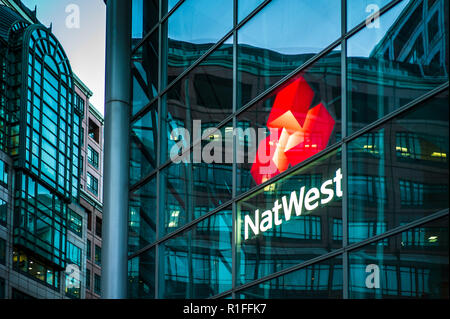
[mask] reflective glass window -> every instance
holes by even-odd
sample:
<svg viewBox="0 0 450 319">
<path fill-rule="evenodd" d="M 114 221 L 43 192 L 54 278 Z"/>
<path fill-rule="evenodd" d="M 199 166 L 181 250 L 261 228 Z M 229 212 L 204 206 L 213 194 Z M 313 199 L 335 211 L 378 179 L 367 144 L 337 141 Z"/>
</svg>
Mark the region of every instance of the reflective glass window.
<svg viewBox="0 0 450 319">
<path fill-rule="evenodd" d="M 448 15 L 444 12 L 444 0 L 437 0 L 432 10 L 428 10 L 426 1 L 402 1 L 380 17 L 378 27 L 366 27 L 350 38 L 347 43 L 347 78 L 348 98 L 347 111 L 349 123 L 348 132 L 351 133 L 408 103 L 438 86 L 448 81 L 448 36 Z M 439 35 L 430 40 L 426 35 L 427 23 L 436 13 L 439 18 L 434 32 Z"/>
<path fill-rule="evenodd" d="M 157 107 L 156 103 L 152 105 L 151 109 L 131 124 L 131 128 L 130 143 L 131 147 L 130 160 L 130 184 L 134 184 L 146 176 L 157 166 L 157 160 L 156 155 L 158 139 L 157 137 L 158 131 L 157 122 L 158 120 Z"/>
<path fill-rule="evenodd" d="M 153 242 L 156 237 L 156 216 L 157 218 L 156 210 L 157 206 L 156 199 L 157 192 L 156 185 L 156 174 L 152 179 L 147 182 L 137 190 L 130 193 L 128 228 L 128 245 L 129 253 L 132 253 Z"/>
<path fill-rule="evenodd" d="M 8 214 L 7 202 L 2 199 L 0 199 L 0 225 L 6 226 L 7 222 Z"/>
<path fill-rule="evenodd" d="M 448 207 L 448 153 L 449 149 L 448 138 L 448 95 L 444 93 L 415 107 L 406 113 L 348 143 L 348 165 L 349 241 L 352 242 L 364 239 L 381 233 L 392 228 L 425 216 Z"/>
<path fill-rule="evenodd" d="M 68 211 L 68 227 L 69 229 L 80 237 L 82 237 L 83 220 L 81 216 L 70 209 Z"/>
<path fill-rule="evenodd" d="M 341 96 L 340 53 L 332 52 L 285 83 L 267 97 L 237 116 L 236 147 L 238 172 L 237 177 L 237 192 L 244 192 L 259 184 L 300 163 L 341 139 Z"/>
<path fill-rule="evenodd" d="M 240 23 L 242 20 L 262 3 L 265 1 L 263 0 L 238 0 L 238 6 L 237 10 L 238 20 L 237 22 Z"/>
<path fill-rule="evenodd" d="M 231 244 L 232 234 L 232 214 L 231 209 L 225 209 L 200 222 L 188 230 L 160 245 L 159 282 L 160 289 L 159 294 L 161 298 L 206 298 L 231 289 L 232 279 L 232 248 Z"/>
<path fill-rule="evenodd" d="M 268 185 L 261 190 L 238 202 L 238 214 L 237 219 L 238 225 L 237 254 L 237 276 L 238 284 L 243 284 L 298 264 L 326 253 L 342 246 L 342 233 L 332 233 L 343 230 L 334 226 L 336 220 L 342 220 L 341 200 L 343 193 L 340 151 L 334 151 L 311 164 L 291 174 L 280 180 Z"/>
<path fill-rule="evenodd" d="M 167 50 L 166 54 L 167 58 L 167 67 L 168 83 L 179 75 L 210 48 L 219 40 L 224 37 L 227 32 L 231 30 L 233 23 L 233 1 L 227 0 L 217 0 L 213 1 L 207 0 L 186 0 L 180 6 L 169 18 L 164 25 L 167 33 Z"/>
<path fill-rule="evenodd" d="M 2 238 L 0 238 L 0 264 L 6 265 L 6 241 Z"/>
<path fill-rule="evenodd" d="M 354 299 L 383 298 L 395 298 L 434 299 L 438 298 L 448 299 L 449 295 L 448 288 L 449 272 L 448 261 L 448 225 L 449 221 L 447 216 L 408 230 L 387 239 L 388 244 L 381 249 L 377 244 L 365 246 L 349 253 L 349 297 Z"/>
<path fill-rule="evenodd" d="M 135 47 L 142 39 L 155 25 L 159 19 L 159 0 L 132 0 L 132 47 Z"/>
<path fill-rule="evenodd" d="M 375 28 L 379 26 L 379 20 L 376 18 L 379 17 L 379 10 L 392 1 L 393 0 L 347 0 L 347 30 L 350 30 L 359 24 L 364 21 L 370 28 Z"/>
<path fill-rule="evenodd" d="M 253 98 L 294 70 L 340 37 L 340 0 L 299 1 L 295 0 L 273 0 L 255 16 L 238 30 L 238 108 L 246 104 Z"/>
<path fill-rule="evenodd" d="M 167 152 L 175 142 L 173 135 L 180 131 L 188 131 L 183 135 L 191 137 L 185 141 L 190 145 L 200 139 L 201 133 L 196 130 L 194 120 L 201 124 L 199 129 L 203 132 L 203 128 L 215 126 L 232 113 L 232 98 L 233 94 L 232 89 L 233 85 L 232 74 L 232 40 L 230 39 L 212 53 L 195 68 L 173 86 L 163 98 L 162 102 L 166 110 L 166 116 L 163 116 L 164 122 L 163 130 L 166 130 L 168 135 L 162 138 L 167 138 L 167 142 L 162 145 L 162 153 L 161 158 L 162 162 L 166 161 L 170 154 Z"/>
<path fill-rule="evenodd" d="M 289 273 L 246 289 L 239 292 L 239 299 L 309 299 L 314 298 L 329 299 L 342 298 L 343 279 L 342 276 L 342 258 L 339 256 L 312 265 Z"/>
<path fill-rule="evenodd" d="M 231 163 L 213 163 L 209 164 L 204 162 L 198 163 L 181 163 L 173 163 L 161 171 L 160 178 L 161 204 L 159 211 L 163 214 L 160 219 L 160 229 L 162 234 L 166 234 L 171 232 L 191 221 L 198 218 L 217 207 L 225 203 L 231 199 L 232 191 L 232 167 Z"/>
<path fill-rule="evenodd" d="M 143 298 L 148 298 L 153 299 L 155 296 L 155 279 L 156 275 L 155 273 L 156 269 L 155 256 L 155 248 L 151 248 L 138 256 L 132 259 L 128 260 L 128 298 L 134 298 L 132 299 Z"/>
<path fill-rule="evenodd" d="M 150 102 L 153 99 L 157 96 L 158 86 L 158 59 L 159 55 L 158 53 L 159 47 L 158 36 L 158 32 L 154 31 L 149 37 L 132 55 L 132 107 L 131 114 L 134 115 Z"/>
</svg>

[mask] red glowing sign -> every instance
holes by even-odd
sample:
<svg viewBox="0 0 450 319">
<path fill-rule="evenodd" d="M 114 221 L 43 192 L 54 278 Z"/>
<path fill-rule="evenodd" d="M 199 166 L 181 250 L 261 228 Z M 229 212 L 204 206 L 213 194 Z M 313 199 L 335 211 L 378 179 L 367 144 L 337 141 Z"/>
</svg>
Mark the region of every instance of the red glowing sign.
<svg viewBox="0 0 450 319">
<path fill-rule="evenodd" d="M 335 122 L 323 104 L 320 103 L 310 108 L 315 94 L 303 77 L 300 77 L 294 81 L 277 93 L 271 112 L 268 119 L 267 126 L 270 131 L 270 135 L 260 142 L 254 163 L 251 169 L 251 174 L 258 185 L 288 169 L 289 165 L 294 166 L 321 151 L 327 146 L 330 137 L 335 124 Z"/>
</svg>

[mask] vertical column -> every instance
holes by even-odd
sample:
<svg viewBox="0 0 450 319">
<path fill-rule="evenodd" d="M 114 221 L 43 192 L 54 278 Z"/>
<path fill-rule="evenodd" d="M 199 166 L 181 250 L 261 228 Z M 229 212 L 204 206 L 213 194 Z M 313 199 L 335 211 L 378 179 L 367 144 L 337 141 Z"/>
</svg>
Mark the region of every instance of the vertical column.
<svg viewBox="0 0 450 319">
<path fill-rule="evenodd" d="M 126 298 L 127 294 L 127 221 L 128 217 L 129 157 L 129 134 L 131 63 L 131 1 L 125 0 L 107 0 L 106 42 L 106 64 L 105 97 L 104 153 L 104 197 L 102 257 L 102 296 L 106 299 L 113 299 Z"/>
</svg>

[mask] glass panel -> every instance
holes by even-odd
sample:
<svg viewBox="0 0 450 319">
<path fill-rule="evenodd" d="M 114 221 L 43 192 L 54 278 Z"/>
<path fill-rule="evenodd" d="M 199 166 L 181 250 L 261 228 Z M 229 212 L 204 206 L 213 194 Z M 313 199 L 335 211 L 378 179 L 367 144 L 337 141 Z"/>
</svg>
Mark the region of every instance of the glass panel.
<svg viewBox="0 0 450 319">
<path fill-rule="evenodd" d="M 348 83 L 348 101 L 347 108 L 349 123 L 348 131 L 351 133 L 395 110 L 443 83 L 448 82 L 448 61 L 446 62 L 448 43 L 448 17 L 444 9 L 444 1 L 437 0 L 435 8 L 440 10 L 431 12 L 426 10 L 425 1 L 402 1 L 388 12 L 382 15 L 379 20 L 379 27 L 365 28 L 353 36 L 348 41 L 347 61 Z M 439 16 L 439 23 L 436 32 L 439 36 L 434 40 L 428 39 L 425 32 L 426 21 L 430 19 L 436 11 Z"/>
<path fill-rule="evenodd" d="M 265 1 L 263 0 L 238 0 L 238 9 L 237 7 L 238 14 L 238 18 L 237 23 L 240 23 L 242 20 L 262 3 Z"/>
<path fill-rule="evenodd" d="M 133 54 L 132 61 L 132 79 L 133 77 L 132 85 L 133 89 L 132 104 L 132 116 L 134 115 L 150 102 L 153 99 L 157 96 L 158 84 L 158 31 L 152 33 L 143 45 Z"/>
<path fill-rule="evenodd" d="M 338 141 L 341 136 L 341 93 L 340 54 L 332 52 L 310 67 L 288 81 L 269 96 L 239 115 L 237 119 L 237 151 L 238 161 L 237 192 L 244 192 L 257 185 L 300 163 Z M 263 172 L 268 170 L 272 172 Z"/>
<path fill-rule="evenodd" d="M 442 209 L 448 208 L 448 156 L 449 152 L 448 133 L 448 94 L 442 94 L 416 107 L 412 110 L 380 127 L 365 134 L 349 143 L 348 150 L 349 242 L 355 242 L 383 232 L 397 226 L 425 216 Z"/>
<path fill-rule="evenodd" d="M 304 63 L 314 55 L 339 38 L 340 34 L 340 0 L 325 0 L 307 1 L 289 0 L 285 1 L 273 0 L 265 8 L 243 26 L 238 32 L 238 108 L 244 105 L 256 96 Z"/>
<path fill-rule="evenodd" d="M 151 299 L 155 298 L 155 276 L 156 272 L 155 265 L 155 248 L 150 248 L 152 249 L 146 251 L 135 258 L 128 260 L 128 298 L 147 298 Z"/>
<path fill-rule="evenodd" d="M 161 220 L 161 232 L 163 235 L 171 232 L 191 221 L 199 217 L 230 200 L 232 193 L 232 167 L 231 163 L 218 164 L 214 163 L 209 164 L 205 163 L 173 163 L 169 167 L 162 169 L 160 177 L 160 187 L 162 199 L 161 203 L 160 212 L 164 214 Z"/>
<path fill-rule="evenodd" d="M 192 139 L 187 139 L 186 143 L 194 143 L 200 139 L 200 133 L 196 129 L 194 121 L 202 121 L 199 125 L 198 130 L 208 127 L 216 126 L 220 122 L 227 116 L 232 113 L 232 89 L 233 85 L 232 76 L 232 39 L 229 39 L 220 47 L 216 50 L 186 76 L 174 85 L 163 98 L 163 105 L 167 105 L 167 116 L 163 117 L 165 128 L 168 134 L 167 139 L 167 144 L 163 142 L 163 146 L 167 145 L 169 151 L 175 142 L 172 135 L 178 130 L 181 131 L 187 130 L 186 135 L 192 136 Z M 161 158 L 163 162 L 168 159 L 169 155 L 163 148 Z"/>
<path fill-rule="evenodd" d="M 237 266 L 237 278 L 238 284 L 243 284 L 298 264 L 326 253 L 334 249 L 340 248 L 342 244 L 342 233 L 332 233 L 343 229 L 337 227 L 333 227 L 337 220 L 342 220 L 341 202 L 342 192 L 342 180 L 340 152 L 334 151 L 304 168 L 278 181 L 268 185 L 256 193 L 238 203 Z"/>
<path fill-rule="evenodd" d="M 156 167 L 156 154 L 158 138 L 157 137 L 157 121 L 158 117 L 157 110 L 157 104 L 155 103 L 147 113 L 131 124 L 131 129 L 130 142 L 131 146 L 130 165 L 130 183 L 131 185 L 142 179 Z"/>
<path fill-rule="evenodd" d="M 347 30 L 350 30 L 361 22 L 366 21 L 366 26 L 373 28 L 379 27 L 378 26 L 379 21 L 374 18 L 377 16 L 379 17 L 379 10 L 387 4 L 393 0 L 347 0 Z"/>
<path fill-rule="evenodd" d="M 339 257 L 329 259 L 276 278 L 244 290 L 240 292 L 239 299 L 300 299 L 304 298 L 309 299 L 317 298 L 324 299 L 342 298 L 343 281 L 342 274 L 342 259 L 340 255 Z"/>
<path fill-rule="evenodd" d="M 152 28 L 159 20 L 159 0 L 132 0 L 132 47 L 135 47 L 142 39 Z"/>
<path fill-rule="evenodd" d="M 167 241 L 160 246 L 159 281 L 161 298 L 179 298 L 183 299 L 194 298 L 206 298 L 231 289 L 232 277 L 232 248 L 231 244 L 232 234 L 232 213 L 230 208 L 214 215 L 202 221 L 183 233 Z"/>
<path fill-rule="evenodd" d="M 153 242 L 156 237 L 156 176 L 139 189 L 130 194 L 129 213 L 128 238 L 129 253 L 132 253 Z"/>
<path fill-rule="evenodd" d="M 448 282 L 449 278 L 448 255 L 448 227 L 449 223 L 448 216 L 439 219 L 408 230 L 397 235 L 388 238 L 388 245 L 382 248 L 378 245 L 369 245 L 349 253 L 349 298 L 408 298 L 421 299 L 440 298 L 449 299 Z"/>
<path fill-rule="evenodd" d="M 188 0 L 183 2 L 179 8 L 169 17 L 168 22 L 164 24 L 168 31 L 167 55 L 168 75 L 168 83 L 180 74 L 202 55 L 231 29 L 233 24 L 233 1 L 227 0 L 217 0 L 213 1 L 207 0 Z"/>
</svg>

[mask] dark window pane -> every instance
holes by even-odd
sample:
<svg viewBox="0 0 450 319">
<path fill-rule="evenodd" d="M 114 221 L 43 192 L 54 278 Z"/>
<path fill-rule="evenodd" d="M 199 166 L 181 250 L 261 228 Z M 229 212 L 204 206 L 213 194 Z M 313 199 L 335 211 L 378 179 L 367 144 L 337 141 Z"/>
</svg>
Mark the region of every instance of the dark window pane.
<svg viewBox="0 0 450 319">
<path fill-rule="evenodd" d="M 158 115 L 156 110 L 157 106 L 155 103 L 147 113 L 131 124 L 131 129 L 130 142 L 131 146 L 130 165 L 130 184 L 133 184 L 145 177 L 156 167 L 156 154 L 158 138 L 157 137 L 158 132 L 157 121 Z"/>
<path fill-rule="evenodd" d="M 151 299 L 155 297 L 155 249 L 153 248 L 148 250 L 139 256 L 128 261 L 128 298 L 149 298 Z"/>
<path fill-rule="evenodd" d="M 376 244 L 365 246 L 349 253 L 349 298 L 405 298 L 448 299 L 449 295 L 448 290 L 449 271 L 448 264 L 448 222 L 448 216 L 408 230 L 387 239 L 388 243 L 382 250 Z"/>
<path fill-rule="evenodd" d="M 159 270 L 161 275 L 159 279 L 161 298 L 206 298 L 231 289 L 232 279 L 232 250 L 231 246 L 232 226 L 232 210 L 224 210 L 202 221 L 189 230 L 165 242 L 160 249 L 161 266 Z"/>
<path fill-rule="evenodd" d="M 161 233 L 165 234 L 173 231 L 191 221 L 201 216 L 231 199 L 232 185 L 232 167 L 231 163 L 216 163 L 194 162 L 194 164 L 191 159 L 189 163 L 173 163 L 169 166 L 161 171 L 160 178 L 160 187 L 162 199 L 160 203 L 162 204 L 159 209 L 163 213 L 161 221 Z M 200 152 L 194 148 L 192 153 L 197 154 Z M 220 152 L 221 159 L 224 158 L 224 153 Z M 226 136 L 223 132 L 222 136 Z"/>
<path fill-rule="evenodd" d="M 128 229 L 128 248 L 130 254 L 153 242 L 156 238 L 156 177 L 153 178 L 137 190 L 130 194 Z"/>
<path fill-rule="evenodd" d="M 131 69 L 133 78 L 132 85 L 132 109 L 131 114 L 134 115 L 150 102 L 154 98 L 157 96 L 158 84 L 158 52 L 159 48 L 158 41 L 158 32 L 154 31 L 146 41 L 132 56 L 132 69 Z"/>
<path fill-rule="evenodd" d="M 448 207 L 448 153 L 449 149 L 448 136 L 448 97 L 445 93 L 417 106 L 401 116 L 394 119 L 380 127 L 350 142 L 348 147 L 349 235 L 349 243 L 359 241 Z"/>
</svg>

